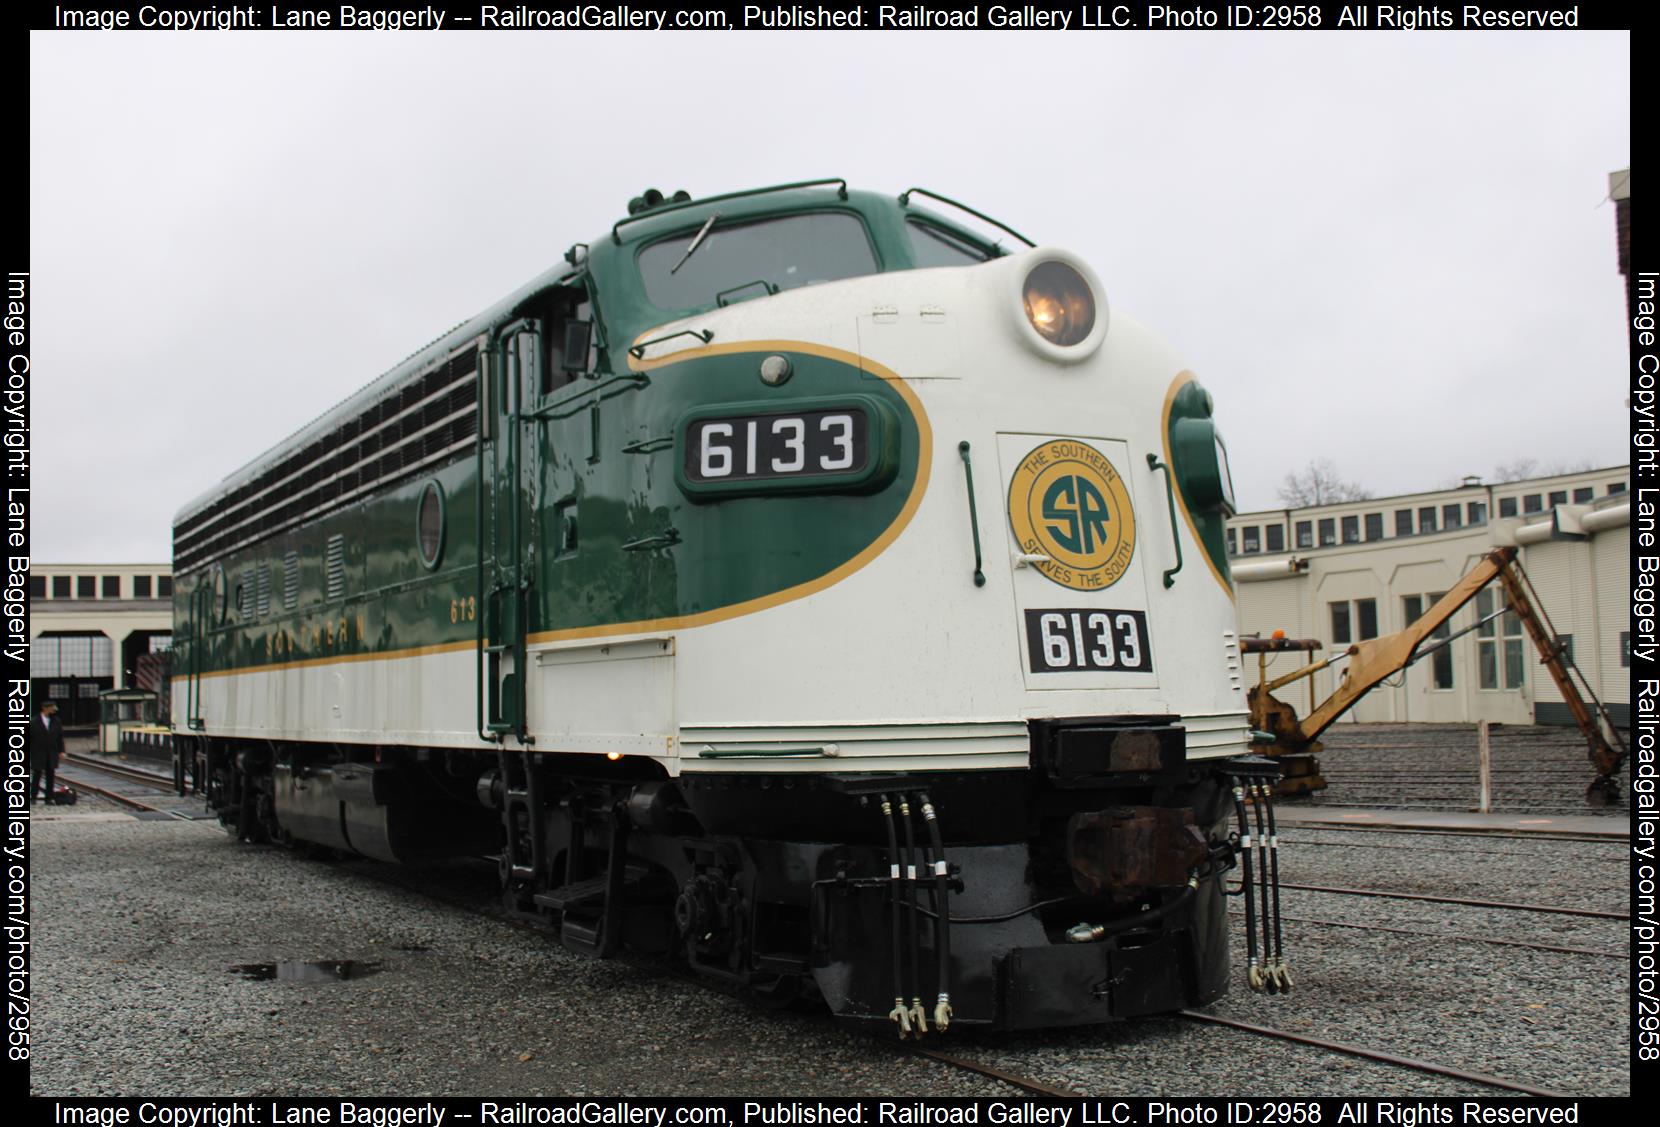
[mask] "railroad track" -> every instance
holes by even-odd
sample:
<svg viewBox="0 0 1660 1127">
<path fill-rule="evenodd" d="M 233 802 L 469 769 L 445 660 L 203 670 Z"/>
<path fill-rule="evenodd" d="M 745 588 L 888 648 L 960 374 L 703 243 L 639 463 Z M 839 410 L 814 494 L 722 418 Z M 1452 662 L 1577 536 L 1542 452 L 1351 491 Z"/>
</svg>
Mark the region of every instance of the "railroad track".
<svg viewBox="0 0 1660 1127">
<path fill-rule="evenodd" d="M 1428 931 L 1373 924 L 1333 920 L 1324 918 L 1282 915 L 1280 920 L 1313 925 L 1421 937 L 1434 940 L 1450 940 L 1529 949 L 1552 953 L 1595 956 L 1625 959 L 1629 957 L 1628 952 L 1582 947 L 1533 943 L 1521 940 L 1502 939 L 1458 933 Z M 1243 913 L 1230 913 L 1230 918 L 1243 921 Z"/>
<path fill-rule="evenodd" d="M 1328 894 L 1403 900 L 1499 910 L 1521 911 L 1542 914 L 1564 915 L 1597 919 L 1630 921 L 1629 913 L 1606 912 L 1598 910 L 1502 901 L 1491 901 L 1372 889 L 1362 889 L 1281 882 L 1279 888 Z"/>
<path fill-rule="evenodd" d="M 1419 847 L 1411 845 L 1395 845 L 1364 841 L 1318 841 L 1290 837 L 1282 831 L 1277 837 L 1280 848 L 1295 847 L 1304 850 L 1321 850 L 1333 848 L 1351 848 L 1396 851 L 1417 852 Z M 1461 854 L 1485 856 L 1516 857 L 1515 853 L 1502 850 L 1492 850 L 1442 847 L 1437 852 L 1443 854 Z M 1625 856 L 1578 858 L 1575 864 L 1628 864 Z M 1563 839 L 1552 837 L 1553 842 Z"/>
<path fill-rule="evenodd" d="M 1600 836 L 1544 829 L 1538 830 L 1492 830 L 1477 828 L 1458 829 L 1452 828 L 1424 828 L 1378 825 L 1342 824 L 1284 819 L 1280 820 L 1281 836 L 1294 832 L 1393 834 L 1494 839 L 1539 840 L 1612 844 L 1623 844 L 1626 839 L 1610 836 Z M 1376 807 L 1356 806 L 1360 809 L 1379 809 Z M 1315 846 L 1330 843 L 1308 843 Z"/>
<path fill-rule="evenodd" d="M 151 786 L 170 793 L 174 792 L 174 785 L 171 777 L 121 764 L 86 757 L 76 753 L 65 753 L 62 757 L 62 761 L 73 765 L 99 771 L 116 778 Z"/>
<path fill-rule="evenodd" d="M 75 774 L 67 774 L 60 768 L 59 779 L 74 786 L 78 790 L 93 794 L 133 811 L 167 816 L 184 821 L 198 821 L 204 816 L 199 812 L 185 812 L 173 807 L 158 805 L 112 787 L 121 784 L 136 784 L 177 800 L 172 778 L 119 763 L 113 763 L 75 753 L 64 753 L 61 765 L 74 769 Z M 101 786 L 85 776 L 88 771 L 107 776 L 112 786 Z"/>
<path fill-rule="evenodd" d="M 1563 1099 L 1572 1098 L 1568 1093 L 1519 1083 L 1487 1074 L 1464 1070 L 1416 1058 L 1402 1056 L 1350 1043 L 1309 1036 L 1274 1027 L 1245 1022 L 1192 1010 L 1182 1010 L 1179 1015 L 1195 1022 L 1215 1025 L 1370 1060 L 1433 1075 L 1438 1075 L 1495 1088 L 1543 1097 Z"/>
</svg>

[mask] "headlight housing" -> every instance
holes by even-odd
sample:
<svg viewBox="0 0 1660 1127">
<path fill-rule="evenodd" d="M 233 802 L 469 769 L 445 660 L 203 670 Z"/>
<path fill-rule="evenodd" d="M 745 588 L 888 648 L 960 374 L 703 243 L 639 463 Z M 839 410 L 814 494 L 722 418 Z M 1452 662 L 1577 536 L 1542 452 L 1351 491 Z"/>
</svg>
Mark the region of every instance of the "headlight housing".
<svg viewBox="0 0 1660 1127">
<path fill-rule="evenodd" d="M 1063 262 L 1050 261 L 1039 264 L 1027 274 L 1023 289 L 1023 303 L 1028 320 L 1043 338 L 1056 345 L 1064 347 L 1081 343 L 1093 328 L 1095 317 L 1095 301 L 1088 285 L 1079 273 Z"/>
<path fill-rule="evenodd" d="M 1093 354 L 1104 338 L 1107 326 L 1107 310 L 1100 281 L 1086 264 L 1070 253 L 1052 248 L 1039 248 L 1020 258 L 1011 273 L 1016 288 L 1011 305 L 1016 317 L 1016 331 L 1028 346 L 1049 360 L 1073 364 Z"/>
</svg>

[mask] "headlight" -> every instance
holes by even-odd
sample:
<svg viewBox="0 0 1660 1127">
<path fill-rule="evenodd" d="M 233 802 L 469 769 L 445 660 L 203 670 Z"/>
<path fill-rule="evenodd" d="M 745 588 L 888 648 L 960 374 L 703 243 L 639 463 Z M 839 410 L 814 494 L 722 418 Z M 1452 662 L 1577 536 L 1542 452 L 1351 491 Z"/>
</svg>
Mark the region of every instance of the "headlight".
<svg viewBox="0 0 1660 1127">
<path fill-rule="evenodd" d="M 1058 346 L 1074 346 L 1088 338 L 1095 324 L 1095 301 L 1087 281 L 1072 266 L 1056 261 L 1048 261 L 1037 266 L 1027 276 L 1022 290 L 1026 315 L 1035 330 L 1046 340 Z"/>
<path fill-rule="evenodd" d="M 997 284 L 1006 296 L 1002 304 L 1014 333 L 1024 346 L 1047 361 L 1062 366 L 1080 366 L 1097 352 L 1107 336 L 1110 311 L 1101 282 L 1089 265 L 1073 253 L 1057 247 L 1038 247 L 1027 253 L 989 264 L 1003 275 Z"/>
</svg>

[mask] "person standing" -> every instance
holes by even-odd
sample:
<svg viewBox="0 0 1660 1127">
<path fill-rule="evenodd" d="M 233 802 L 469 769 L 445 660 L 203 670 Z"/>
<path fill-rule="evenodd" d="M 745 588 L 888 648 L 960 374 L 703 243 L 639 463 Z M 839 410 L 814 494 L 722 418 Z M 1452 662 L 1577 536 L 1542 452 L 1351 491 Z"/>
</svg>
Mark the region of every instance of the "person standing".
<svg viewBox="0 0 1660 1127">
<path fill-rule="evenodd" d="M 63 726 L 57 717 L 57 705 L 49 700 L 41 706 L 31 734 L 30 752 L 31 766 L 31 779 L 30 800 L 32 805 L 36 788 L 44 775 L 45 786 L 42 795 L 44 801 L 50 803 L 55 785 L 55 774 L 64 746 Z"/>
</svg>

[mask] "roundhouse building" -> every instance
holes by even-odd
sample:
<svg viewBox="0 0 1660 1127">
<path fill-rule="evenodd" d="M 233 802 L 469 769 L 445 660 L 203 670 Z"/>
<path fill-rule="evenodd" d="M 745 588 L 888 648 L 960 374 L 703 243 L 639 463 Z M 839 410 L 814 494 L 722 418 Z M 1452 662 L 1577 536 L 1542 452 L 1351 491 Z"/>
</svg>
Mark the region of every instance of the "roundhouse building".
<svg viewBox="0 0 1660 1127">
<path fill-rule="evenodd" d="M 159 688 L 146 682 L 159 665 L 149 656 L 169 649 L 172 624 L 172 568 L 168 563 L 122 564 L 35 564 L 30 568 L 30 657 L 33 699 L 57 701 L 66 726 L 86 726 L 98 722 L 98 693 L 115 688 Z"/>
<path fill-rule="evenodd" d="M 1247 512 L 1229 519 L 1226 534 L 1243 633 L 1319 639 L 1323 658 L 1356 642 L 1403 629 L 1495 546 L 1514 545 L 1557 634 L 1567 639 L 1573 660 L 1619 725 L 1629 725 L 1631 615 L 1629 465 L 1488 485 L 1470 477 L 1458 488 L 1304 508 Z M 1506 614 L 1452 641 L 1364 697 L 1344 720 L 1367 722 L 1475 722 L 1570 724 L 1573 720 L 1516 615 Z M 1493 583 L 1438 632 L 1451 637 L 1502 606 L 1502 592 Z M 1309 704 L 1308 690 L 1298 683 L 1277 694 L 1305 714 Z M 1316 700 L 1334 690 L 1340 666 L 1314 675 Z M 1286 654 L 1271 658 L 1270 677 L 1290 672 L 1306 655 Z M 1258 679 L 1257 658 L 1246 656 L 1246 682 Z"/>
</svg>

